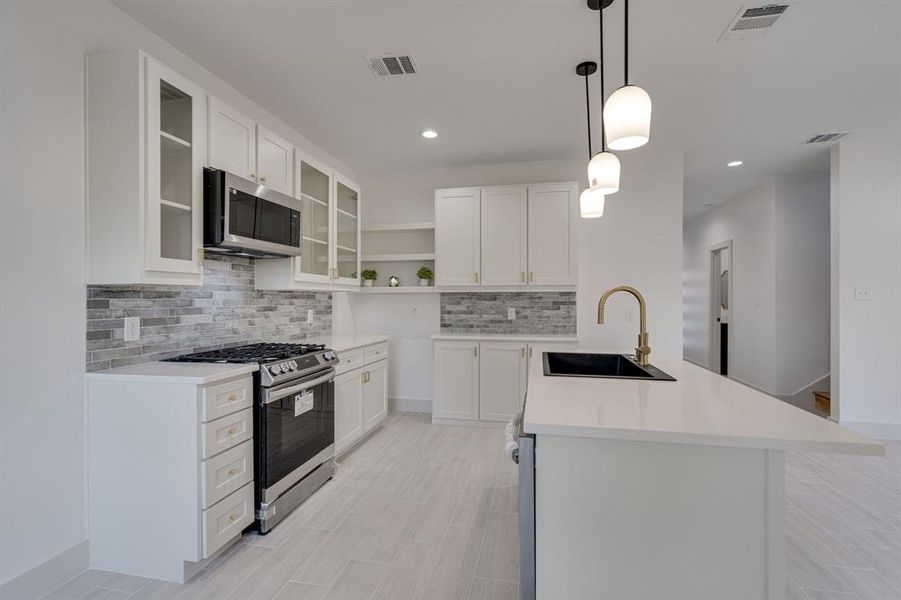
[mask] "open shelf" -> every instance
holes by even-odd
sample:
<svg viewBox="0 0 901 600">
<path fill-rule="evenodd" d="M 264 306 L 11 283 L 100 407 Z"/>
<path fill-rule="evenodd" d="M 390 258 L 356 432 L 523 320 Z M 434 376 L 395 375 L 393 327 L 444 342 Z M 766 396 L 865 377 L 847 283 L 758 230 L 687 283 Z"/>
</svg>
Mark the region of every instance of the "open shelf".
<svg viewBox="0 0 901 600">
<path fill-rule="evenodd" d="M 328 206 L 328 203 L 310 195 L 302 192 L 301 195 L 302 198 L 313 202 L 326 207 Z"/>
<path fill-rule="evenodd" d="M 176 202 L 168 201 L 170 200 L 160 199 L 160 204 L 167 207 L 189 212 L 193 209 L 191 206 L 186 205 Z"/>
<path fill-rule="evenodd" d="M 381 233 L 407 231 L 426 231 L 435 229 L 435 222 L 421 222 L 419 223 L 407 223 L 374 225 L 362 228 L 362 233 Z"/>
<path fill-rule="evenodd" d="M 344 210 L 340 209 L 341 208 L 336 208 L 337 213 L 349 218 L 356 220 L 357 216 L 356 215 Z"/>
<path fill-rule="evenodd" d="M 435 253 L 408 253 L 406 254 L 365 254 L 361 257 L 363 262 L 393 262 L 416 261 L 435 261 Z"/>
<path fill-rule="evenodd" d="M 315 238 L 314 237 L 302 236 L 302 239 L 309 242 L 327 246 L 329 242 Z"/>
<path fill-rule="evenodd" d="M 346 246 L 338 244 L 336 244 L 336 247 L 340 250 L 346 251 L 347 252 L 356 253 L 356 249 Z"/>
<path fill-rule="evenodd" d="M 160 131 L 161 137 L 186 147 L 190 148 L 192 144 L 189 142 L 176 136 L 161 130 Z"/>
</svg>

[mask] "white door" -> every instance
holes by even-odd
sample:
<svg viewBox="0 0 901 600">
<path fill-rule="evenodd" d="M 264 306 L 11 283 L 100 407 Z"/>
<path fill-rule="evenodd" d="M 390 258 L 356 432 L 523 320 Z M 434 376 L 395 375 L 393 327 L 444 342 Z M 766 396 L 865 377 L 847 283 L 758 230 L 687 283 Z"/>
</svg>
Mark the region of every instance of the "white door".
<svg viewBox="0 0 901 600">
<path fill-rule="evenodd" d="M 491 342 L 481 342 L 480 347 L 480 378 L 479 395 L 480 401 L 479 416 L 481 420 L 508 421 L 522 406 L 525 396 L 527 376 L 527 345 L 523 343 Z"/>
<path fill-rule="evenodd" d="M 293 195 L 293 177 L 294 173 L 293 154 L 293 146 L 287 141 L 261 126 L 257 124 L 257 171 L 258 181 L 267 187 L 287 195 Z"/>
<path fill-rule="evenodd" d="M 516 286 L 527 285 L 527 186 L 499 186 L 481 189 L 481 285 Z"/>
<path fill-rule="evenodd" d="M 335 283 L 352 287 L 360 287 L 360 266 L 361 256 L 359 251 L 361 238 L 360 221 L 360 187 L 351 180 L 336 172 L 334 176 L 333 210 L 332 227 L 333 234 L 332 245 L 332 277 Z"/>
<path fill-rule="evenodd" d="M 577 242 L 578 186 L 574 183 L 529 185 L 528 194 L 528 283 L 532 285 L 575 285 L 577 281 Z"/>
<path fill-rule="evenodd" d="M 364 368 L 363 399 L 363 425 L 364 431 L 370 430 L 386 418 L 387 414 L 387 360 L 380 360 Z"/>
<path fill-rule="evenodd" d="M 255 123 L 249 118 L 210 95 L 208 107 L 208 142 L 209 166 L 227 171 L 246 179 L 256 180 L 256 142 Z"/>
<path fill-rule="evenodd" d="M 363 434 L 362 419 L 362 398 L 363 378 L 361 369 L 354 370 L 335 377 L 335 452 L 339 453 L 354 443 Z"/>
<path fill-rule="evenodd" d="M 202 272 L 200 253 L 202 245 L 201 219 L 202 213 L 202 164 L 204 140 L 203 117 L 204 91 L 185 78 L 147 56 L 145 62 L 146 77 L 147 161 L 146 181 L 147 199 L 145 207 L 145 267 L 152 271 L 198 274 Z"/>
<path fill-rule="evenodd" d="M 436 190 L 435 197 L 435 245 L 436 253 L 435 286 L 460 286 L 473 287 L 479 285 L 480 273 L 480 190 L 473 188 Z"/>
<path fill-rule="evenodd" d="M 437 341 L 434 346 L 434 370 L 433 417 L 439 418 L 477 420 L 479 416 L 479 343 L 466 341 Z"/>
</svg>

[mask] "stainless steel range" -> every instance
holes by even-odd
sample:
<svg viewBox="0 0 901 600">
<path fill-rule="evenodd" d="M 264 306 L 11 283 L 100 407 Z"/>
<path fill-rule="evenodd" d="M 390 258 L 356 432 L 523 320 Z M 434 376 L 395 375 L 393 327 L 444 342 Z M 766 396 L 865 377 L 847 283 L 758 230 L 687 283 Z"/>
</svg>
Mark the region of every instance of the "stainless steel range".
<svg viewBox="0 0 901 600">
<path fill-rule="evenodd" d="M 334 474 L 334 365 L 339 362 L 335 352 L 321 345 L 301 344 L 271 344 L 261 343 L 232 348 L 202 352 L 180 356 L 169 360 L 183 362 L 259 363 L 259 371 L 255 373 L 254 418 L 256 525 L 260 532 L 266 533 L 289 514 Z"/>
</svg>

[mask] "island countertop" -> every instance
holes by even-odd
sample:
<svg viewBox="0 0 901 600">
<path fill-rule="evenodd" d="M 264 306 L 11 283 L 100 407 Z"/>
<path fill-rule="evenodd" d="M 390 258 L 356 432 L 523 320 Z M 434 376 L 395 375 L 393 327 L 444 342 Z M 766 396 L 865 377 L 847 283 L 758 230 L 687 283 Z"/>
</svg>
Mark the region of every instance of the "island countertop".
<svg viewBox="0 0 901 600">
<path fill-rule="evenodd" d="M 525 433 L 563 436 L 769 449 L 802 450 L 867 455 L 883 455 L 885 451 L 883 444 L 747 386 L 721 376 L 683 360 L 669 361 L 652 357 L 651 363 L 675 377 L 677 381 L 659 381 L 545 376 L 543 372 L 542 352 L 535 352 L 530 364 L 523 427 Z M 604 352 L 600 350 L 578 350 L 586 352 Z"/>
</svg>

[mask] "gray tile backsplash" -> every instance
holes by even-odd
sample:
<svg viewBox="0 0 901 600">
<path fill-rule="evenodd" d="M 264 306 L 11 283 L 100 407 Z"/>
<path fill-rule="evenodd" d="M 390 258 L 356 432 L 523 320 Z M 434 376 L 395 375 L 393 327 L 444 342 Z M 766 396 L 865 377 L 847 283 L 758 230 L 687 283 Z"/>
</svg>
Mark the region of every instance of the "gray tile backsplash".
<svg viewBox="0 0 901 600">
<path fill-rule="evenodd" d="M 441 332 L 454 333 L 538 334 L 576 334 L 576 292 L 457 292 L 449 293 L 441 292 L 440 297 Z M 506 310 L 511 307 L 516 309 L 516 319 L 508 320 Z"/>
<path fill-rule="evenodd" d="M 90 285 L 87 291 L 87 344 L 86 367 L 89 372 L 152 361 L 200 350 L 233 346 L 260 341 L 273 342 L 299 341 L 305 338 L 331 335 L 332 299 L 330 292 L 272 292 L 255 290 L 252 259 L 209 254 L 206 258 L 204 268 L 204 284 L 200 286 L 124 285 L 108 286 Z M 141 317 L 141 339 L 124 342 L 124 317 Z M 315 310 L 313 324 L 306 324 L 309 309 Z"/>
</svg>

